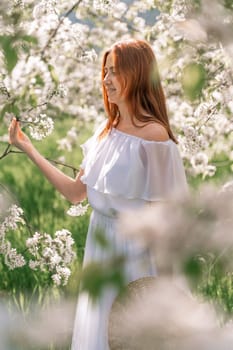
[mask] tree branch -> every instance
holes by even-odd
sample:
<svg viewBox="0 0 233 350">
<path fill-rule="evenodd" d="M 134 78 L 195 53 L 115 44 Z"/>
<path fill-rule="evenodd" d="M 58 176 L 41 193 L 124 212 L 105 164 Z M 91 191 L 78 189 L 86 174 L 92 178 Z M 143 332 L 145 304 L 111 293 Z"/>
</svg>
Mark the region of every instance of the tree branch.
<svg viewBox="0 0 233 350">
<path fill-rule="evenodd" d="M 41 50 L 41 54 L 43 58 L 45 53 L 45 52 L 49 46 L 52 40 L 56 35 L 60 27 L 64 21 L 64 19 L 70 15 L 75 9 L 75 8 L 79 6 L 82 1 L 83 0 L 79 0 L 64 14 L 59 21 L 59 22 L 57 26 L 52 33 L 49 38 L 43 49 Z"/>
</svg>

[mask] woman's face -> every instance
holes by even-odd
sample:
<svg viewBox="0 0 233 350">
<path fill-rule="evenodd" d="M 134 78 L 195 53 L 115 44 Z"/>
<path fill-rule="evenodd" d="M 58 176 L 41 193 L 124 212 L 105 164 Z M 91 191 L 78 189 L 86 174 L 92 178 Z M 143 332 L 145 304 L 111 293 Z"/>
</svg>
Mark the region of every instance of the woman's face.
<svg viewBox="0 0 233 350">
<path fill-rule="evenodd" d="M 113 56 L 111 52 L 110 52 L 107 57 L 104 69 L 105 71 L 105 76 L 103 82 L 106 89 L 107 94 L 109 102 L 117 105 L 122 104 L 120 103 L 124 101 L 124 99 L 121 92 L 121 85 L 118 79 L 119 75 L 114 66 Z"/>
</svg>

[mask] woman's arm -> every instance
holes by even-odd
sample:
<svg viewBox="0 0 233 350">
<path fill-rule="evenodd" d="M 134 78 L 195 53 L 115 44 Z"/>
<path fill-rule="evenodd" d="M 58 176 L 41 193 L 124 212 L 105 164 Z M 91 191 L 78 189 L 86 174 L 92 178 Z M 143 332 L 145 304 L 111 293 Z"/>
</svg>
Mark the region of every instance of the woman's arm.
<svg viewBox="0 0 233 350">
<path fill-rule="evenodd" d="M 30 159 L 34 162 L 45 176 L 58 191 L 67 199 L 72 203 L 75 204 L 85 199 L 86 197 L 86 186 L 81 182 L 80 178 L 83 174 L 83 170 L 81 170 L 75 179 L 72 178 L 66 175 L 54 166 L 42 156 L 32 144 L 29 138 L 24 134 L 20 128 L 18 121 L 14 118 L 9 128 L 9 142 L 27 154 Z"/>
</svg>

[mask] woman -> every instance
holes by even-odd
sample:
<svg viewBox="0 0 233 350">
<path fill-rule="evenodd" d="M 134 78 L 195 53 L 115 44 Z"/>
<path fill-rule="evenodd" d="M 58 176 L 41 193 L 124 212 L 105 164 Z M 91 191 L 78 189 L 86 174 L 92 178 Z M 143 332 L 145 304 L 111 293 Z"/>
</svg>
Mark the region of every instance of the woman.
<svg viewBox="0 0 233 350">
<path fill-rule="evenodd" d="M 75 179 L 66 176 L 42 157 L 21 130 L 18 122 L 14 119 L 11 124 L 9 132 L 10 136 L 10 142 L 26 153 L 55 187 L 72 203 L 78 203 L 87 197 L 93 209 L 88 232 L 84 260 L 84 265 L 94 261 L 107 263 L 109 258 L 115 254 L 124 254 L 127 258 L 124 273 L 127 282 L 155 273 L 149 254 L 141 252 L 136 243 L 128 239 L 124 239 L 117 228 L 117 215 L 128 210 L 141 208 L 146 204 L 168 199 L 175 193 L 188 191 L 183 166 L 176 144 L 176 140 L 171 130 L 167 114 L 164 95 L 161 85 L 154 54 L 150 46 L 143 40 L 127 40 L 115 44 L 104 54 L 102 68 L 103 97 L 108 119 L 87 142 L 83 145 L 84 157 L 79 174 Z M 97 303 L 93 303 L 87 293 L 80 293 L 78 301 L 72 346 L 72 350 L 105 350 L 109 348 L 107 335 L 108 317 L 116 292 L 112 287 L 106 287 Z M 113 250 L 106 251 L 96 243 L 95 234 L 97 230 L 102 232 L 111 243 Z"/>
</svg>

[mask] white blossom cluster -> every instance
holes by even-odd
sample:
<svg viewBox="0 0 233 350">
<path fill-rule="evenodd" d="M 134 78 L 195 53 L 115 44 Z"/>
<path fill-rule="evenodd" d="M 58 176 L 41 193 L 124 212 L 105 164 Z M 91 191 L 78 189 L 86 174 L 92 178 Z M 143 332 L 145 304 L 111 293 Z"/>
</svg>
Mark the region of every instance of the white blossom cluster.
<svg viewBox="0 0 233 350">
<path fill-rule="evenodd" d="M 170 2 L 170 13 L 160 13 L 154 27 L 150 29 L 150 34 L 153 39 L 153 46 L 161 68 L 161 74 L 166 86 L 167 103 L 172 125 L 179 135 L 179 142 L 182 155 L 188 162 L 189 173 L 195 176 L 200 174 L 204 177 L 214 175 L 217 167 L 210 162 L 217 156 L 224 153 L 228 158 L 233 148 L 233 139 L 232 135 L 233 125 L 231 102 L 233 98 L 233 92 L 232 88 L 233 76 L 232 65 L 229 56 L 224 47 L 219 41 L 209 40 L 209 34 L 204 25 L 204 20 L 199 10 L 199 18 L 192 18 L 191 6 L 189 1 L 179 2 Z M 205 81 L 198 97 L 192 100 L 185 96 L 183 86 L 184 71 L 191 63 L 199 70 Z M 195 78 L 190 74 L 190 86 Z"/>
<path fill-rule="evenodd" d="M 81 203 L 79 203 L 79 204 L 71 206 L 67 212 L 68 215 L 73 216 L 81 216 L 85 215 L 88 209 L 89 205 L 89 204 L 84 205 Z"/>
<path fill-rule="evenodd" d="M 11 205 L 5 212 L 4 216 L 1 221 L 0 226 L 0 252 L 4 257 L 4 261 L 7 266 L 11 269 L 24 266 L 26 262 L 22 254 L 17 253 L 16 249 L 12 247 L 11 242 L 8 240 L 6 235 L 8 231 L 13 231 L 17 229 L 19 224 L 24 225 L 25 223 L 23 217 L 22 218 L 23 213 L 22 209 L 16 205 Z"/>
<path fill-rule="evenodd" d="M 63 230 L 56 231 L 53 239 L 49 234 L 45 233 L 40 233 L 36 232 L 32 237 L 27 239 L 26 245 L 30 253 L 33 257 L 29 262 L 29 267 L 34 270 L 39 269 L 42 271 L 48 271 L 51 273 L 51 277 L 53 281 L 56 285 L 63 285 L 67 284 L 69 277 L 71 273 L 69 266 L 75 258 L 75 254 L 72 248 L 74 241 L 69 231 L 65 229 L 61 229 Z"/>
<path fill-rule="evenodd" d="M 22 17 L 18 27 L 14 27 L 14 24 L 4 22 L 4 15 L 1 22 L 1 14 L 6 13 L 0 10 L 0 28 L 4 29 L 8 26 L 13 36 L 19 29 L 20 35 L 28 36 L 23 43 L 16 42 L 15 46 L 18 55 L 17 62 L 11 74 L 8 74 L 5 65 L 5 60 L 2 50 L 0 56 L 0 106 L 3 108 L 6 103 L 16 102 L 20 115 L 23 115 L 23 119 L 30 121 L 31 117 L 33 116 L 47 113 L 46 108 L 64 111 L 68 113 L 76 103 L 74 103 L 74 92 L 76 93 L 77 88 L 76 84 L 79 79 L 79 68 L 77 71 L 75 66 L 79 64 L 85 66 L 89 62 L 95 62 L 97 55 L 95 49 L 88 44 L 87 41 L 90 29 L 87 25 L 72 21 L 63 15 L 74 5 L 75 1 L 65 2 L 67 1 L 23 1 L 24 11 L 21 7 L 21 2 L 15 2 L 15 7 L 17 7 Z M 40 118 L 39 123 L 42 125 L 31 129 L 31 135 L 37 139 L 41 139 L 50 133 L 44 129 L 52 129 L 52 122 L 47 118 Z M 85 69 L 81 68 L 81 76 L 86 75 Z M 49 100 L 49 106 L 44 103 Z M 83 96 L 88 96 L 85 92 Z"/>
<path fill-rule="evenodd" d="M 120 2 L 119 0 L 82 0 L 82 9 L 78 9 L 78 14 L 80 14 L 84 8 L 88 10 L 91 9 L 95 13 L 98 15 L 113 15 Z"/>
<path fill-rule="evenodd" d="M 16 233 L 21 224 L 25 226 L 25 221 L 23 218 L 23 209 L 14 204 L 5 210 L 1 202 L 2 195 L 0 196 L 1 212 L 5 215 L 1 215 L 0 232 L 0 254 L 3 255 L 5 264 L 10 270 L 21 267 L 27 264 L 33 270 L 39 269 L 43 271 L 47 271 L 51 273 L 51 278 L 56 285 L 66 285 L 71 272 L 69 267 L 75 258 L 75 254 L 73 248 L 74 241 L 69 231 L 65 229 L 59 230 L 55 232 L 54 239 L 49 234 L 36 232 L 32 237 L 26 240 L 26 247 L 31 257 L 29 261 L 25 257 L 23 254 L 17 252 L 16 248 L 13 248 L 11 243 L 7 236 L 8 231 Z"/>
<path fill-rule="evenodd" d="M 52 118 L 46 116 L 48 115 L 45 114 L 39 114 L 41 115 L 37 116 L 34 118 L 29 117 L 27 121 L 33 124 L 29 126 L 29 128 L 30 134 L 32 138 L 36 140 L 40 140 L 49 135 L 52 133 L 54 127 L 54 123 Z"/>
<path fill-rule="evenodd" d="M 60 98 L 62 98 L 66 97 L 68 92 L 67 88 L 65 84 L 59 84 L 56 88 L 48 93 L 48 99 L 50 99 L 54 96 L 56 96 Z"/>
<path fill-rule="evenodd" d="M 51 87 L 53 83 L 51 74 L 45 62 L 38 56 L 30 55 L 30 57 L 22 56 L 13 70 L 12 76 L 6 76 L 4 82 L 10 93 L 13 93 L 16 88 L 19 93 L 24 91 L 22 90 L 26 88 L 28 89 L 29 96 L 33 94 L 37 99 L 41 100 L 45 98 L 45 91 Z M 40 84 L 44 84 L 42 89 Z M 38 78 L 41 80 L 38 82 Z"/>
<path fill-rule="evenodd" d="M 56 14 L 57 12 L 56 10 L 57 0 L 42 0 L 36 5 L 35 6 L 33 10 L 33 14 L 34 18 L 39 18 L 45 15 L 50 14 Z"/>
</svg>

